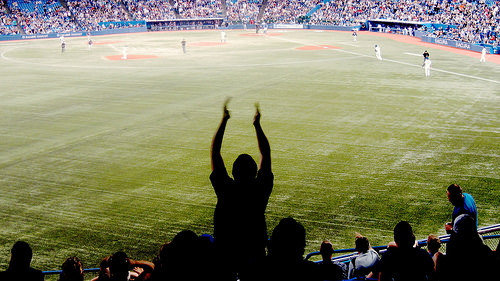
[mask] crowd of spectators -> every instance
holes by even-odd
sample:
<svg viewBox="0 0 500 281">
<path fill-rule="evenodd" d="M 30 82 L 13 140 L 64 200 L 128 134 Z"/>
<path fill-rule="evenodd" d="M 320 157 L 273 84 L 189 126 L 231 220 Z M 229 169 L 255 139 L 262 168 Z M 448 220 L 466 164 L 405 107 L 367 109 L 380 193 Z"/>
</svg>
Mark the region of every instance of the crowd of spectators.
<svg viewBox="0 0 500 281">
<path fill-rule="evenodd" d="M 259 13 L 260 9 L 260 5 L 254 1 L 244 0 L 238 0 L 234 2 L 232 1 L 226 1 L 227 7 L 227 17 L 229 22 L 240 23 L 246 23 L 253 24 L 257 20 Z"/>
<path fill-rule="evenodd" d="M 222 17 L 222 5 L 220 0 L 202 0 L 178 1 L 174 0 L 171 4 L 168 0 L 141 0 L 137 1 L 125 1 L 127 8 L 134 20 L 157 20 L 180 19 L 197 19 Z"/>
<path fill-rule="evenodd" d="M 133 19 L 151 20 L 166 19 L 172 19 L 176 17 L 175 9 L 170 4 L 168 0 L 131 0 L 129 1 L 124 1 Z"/>
<path fill-rule="evenodd" d="M 34 34 L 43 34 L 74 31 L 77 30 L 77 26 L 71 19 L 70 12 L 65 9 L 56 1 L 39 1 L 27 2 L 20 4 L 17 4 L 21 2 L 14 2 L 10 10 L 17 20 L 17 23 L 23 28 L 24 32 L 29 35 Z"/>
<path fill-rule="evenodd" d="M 0 3 L 0 35 L 18 34 L 20 25 L 25 34 L 32 34 L 75 31 L 94 31 L 118 26 L 101 23 L 149 20 L 218 18 L 226 16 L 229 23 L 252 23 L 263 21 L 267 23 L 294 23 L 306 20 L 312 24 L 351 26 L 359 25 L 369 20 L 382 19 L 395 21 L 429 23 L 442 25 L 421 29 L 428 35 L 448 39 L 478 44 L 482 43 L 496 45 L 500 44 L 500 2 L 496 0 L 481 1 L 459 0 L 409 0 L 389 1 L 367 0 L 268 0 L 266 7 L 261 7 L 262 1 L 248 0 L 227 0 L 224 8 L 222 0 L 136 0 L 66 0 L 67 6 L 62 6 L 55 0 L 8 0 L 10 11 Z M 257 18 L 262 9 L 262 19 Z"/>
<path fill-rule="evenodd" d="M 176 0 L 174 4 L 174 9 L 176 9 L 181 18 L 189 18 L 193 19 L 206 18 L 222 17 L 222 5 L 220 0 L 192 0 L 184 1 Z"/>
<path fill-rule="evenodd" d="M 84 31 L 95 31 L 107 28 L 100 23 L 107 22 L 120 22 L 129 20 L 129 16 L 128 12 L 120 0 L 69 0 L 67 4 L 71 13 L 73 14 Z"/>
<path fill-rule="evenodd" d="M 390 280 L 396 281 L 421 280 L 448 281 L 497 280 L 497 269 L 500 264 L 500 249 L 492 250 L 486 246 L 477 231 L 474 219 L 468 215 L 461 215 L 456 219 L 454 229 L 447 245 L 446 253 L 440 252 L 441 242 L 437 236 L 430 234 L 426 250 L 417 246 L 411 224 L 402 220 L 394 227 L 394 239 L 385 250 L 379 253 L 372 249 L 367 238 L 357 234 L 355 241 L 357 254 L 344 264 L 332 260 L 332 255 L 335 251 L 330 241 L 326 240 L 319 246 L 323 260 L 319 262 L 306 261 L 303 256 L 306 243 L 306 231 L 300 222 L 290 217 L 282 219 L 272 232 L 267 248 L 268 252 L 266 256 L 248 262 L 248 266 L 240 271 L 237 278 L 227 278 L 224 273 L 225 265 L 229 259 L 240 258 L 246 254 L 237 247 L 221 261 L 216 254 L 217 249 L 212 236 L 207 234 L 198 235 L 190 230 L 182 230 L 170 241 L 160 247 L 157 256 L 149 260 L 134 260 L 121 250 L 102 259 L 98 274 L 92 281 L 144 281 L 148 280 L 155 281 L 181 280 L 190 281 L 204 280 L 209 281 L 274 281 L 278 280 L 297 281 L 336 281 L 349 279 L 364 280 L 368 279 L 381 281 Z M 5 271 L 0 271 L 0 280 L 21 280 L 44 281 L 44 276 L 42 272 L 31 267 L 33 251 L 26 241 L 17 241 L 12 248 L 9 266 Z M 62 263 L 58 281 L 81 281 L 85 280 L 84 263 L 77 256 L 70 256 Z"/>
<path fill-rule="evenodd" d="M 8 12 L 7 7 L 5 7 L 3 1 L 0 1 L 0 35 L 18 34 L 19 32 L 16 21 Z"/>
<path fill-rule="evenodd" d="M 354 26 L 372 19 L 383 19 L 396 21 L 419 22 L 448 25 L 456 27 L 428 29 L 427 33 L 432 36 L 473 43 L 479 43 L 496 44 L 500 43 L 498 36 L 500 32 L 500 2 L 496 1 L 489 4 L 473 1 L 440 1 L 422 0 L 418 1 L 408 0 L 393 1 L 357 0 L 334 0 L 324 3 L 320 3 L 321 8 L 311 15 L 310 23 L 317 24 L 329 24 L 345 26 Z"/>
<path fill-rule="evenodd" d="M 314 0 L 301 0 L 297 1 L 289 0 L 270 0 L 267 5 L 262 19 L 263 20 L 269 23 L 295 23 L 299 18 L 303 17 L 320 3 L 322 1 Z"/>
</svg>

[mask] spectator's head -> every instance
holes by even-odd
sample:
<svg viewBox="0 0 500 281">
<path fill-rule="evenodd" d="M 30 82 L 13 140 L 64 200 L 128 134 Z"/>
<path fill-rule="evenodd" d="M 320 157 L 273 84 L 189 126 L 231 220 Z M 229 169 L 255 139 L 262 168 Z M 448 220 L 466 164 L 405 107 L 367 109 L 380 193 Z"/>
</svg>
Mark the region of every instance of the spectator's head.
<svg viewBox="0 0 500 281">
<path fill-rule="evenodd" d="M 62 281 L 83 281 L 84 279 L 84 273 L 83 266 L 79 258 L 77 257 L 71 257 L 66 259 L 64 263 L 62 265 L 62 271 L 59 280 Z"/>
<path fill-rule="evenodd" d="M 164 272 L 167 267 L 167 265 L 172 263 L 172 252 L 174 251 L 173 247 L 175 247 L 169 242 L 168 242 L 161 246 L 161 247 L 158 255 L 154 262 L 155 263 L 155 267 L 154 269 L 157 274 L 164 274 Z"/>
<path fill-rule="evenodd" d="M 463 200 L 463 196 L 462 189 L 459 185 L 455 184 L 451 184 L 447 189 L 447 194 L 449 202 L 453 204 L 455 206 L 460 205 Z"/>
<path fill-rule="evenodd" d="M 257 165 L 253 158 L 250 155 L 246 154 L 240 154 L 233 164 L 233 168 L 232 172 L 233 176 L 236 181 L 246 181 L 250 180 L 255 179 L 257 172 Z"/>
<path fill-rule="evenodd" d="M 368 242 L 368 238 L 364 237 L 357 237 L 355 241 L 355 249 L 360 253 L 366 253 L 370 247 L 369 240 Z"/>
<path fill-rule="evenodd" d="M 23 241 L 17 241 L 14 245 L 11 250 L 11 258 L 9 268 L 12 269 L 18 269 L 29 268 L 30 266 L 33 254 L 32 250 L 28 243 Z"/>
<path fill-rule="evenodd" d="M 114 254 L 109 259 L 109 266 L 110 276 L 112 280 L 128 280 L 130 265 L 131 264 L 129 259 L 126 253 L 119 251 L 121 252 L 117 252 Z"/>
<path fill-rule="evenodd" d="M 172 259 L 184 260 L 182 261 L 189 259 L 190 257 L 198 255 L 199 251 L 199 239 L 197 235 L 193 231 L 189 230 L 183 230 L 176 235 L 170 243 L 174 245 L 175 253 Z"/>
<path fill-rule="evenodd" d="M 473 217 L 467 214 L 462 214 L 455 219 L 453 226 L 453 231 L 458 235 L 462 237 L 474 237 L 478 235 L 477 229 L 476 227 L 476 223 Z"/>
<path fill-rule="evenodd" d="M 170 243 L 166 243 L 161 247 L 159 255 L 155 262 L 155 274 L 159 280 L 193 280 L 204 279 L 200 277 L 208 272 L 201 270 L 200 271 L 192 270 L 192 264 L 185 261 L 188 261 L 195 257 L 199 259 L 211 259 L 212 241 L 210 240 L 211 236 L 207 237 L 206 235 L 201 238 L 196 235 L 193 231 L 185 230 L 180 232 L 174 237 Z M 210 264 L 211 260 L 204 261 L 204 264 Z"/>
<path fill-rule="evenodd" d="M 291 217 L 289 217 L 281 220 L 277 226 L 273 230 L 269 245 L 269 256 L 275 257 L 280 259 L 293 260 L 301 260 L 305 250 L 306 240 L 306 235 L 305 228 L 301 224 Z"/>
<path fill-rule="evenodd" d="M 320 253 L 324 261 L 325 260 L 331 260 L 334 251 L 332 243 L 328 240 L 324 240 L 321 245 L 320 248 Z"/>
<path fill-rule="evenodd" d="M 427 243 L 427 248 L 430 254 L 433 255 L 438 252 L 441 246 L 441 242 L 439 238 L 436 234 L 431 234 L 428 236 Z"/>
<path fill-rule="evenodd" d="M 395 226 L 394 231 L 394 240 L 397 245 L 398 248 L 412 248 L 415 243 L 415 237 L 412 231 L 412 228 L 410 224 L 406 221 L 401 221 Z"/>
<path fill-rule="evenodd" d="M 105 257 L 100 263 L 100 268 L 98 276 L 98 279 L 99 281 L 104 280 L 108 280 L 110 279 L 109 264 L 109 257 Z"/>
</svg>

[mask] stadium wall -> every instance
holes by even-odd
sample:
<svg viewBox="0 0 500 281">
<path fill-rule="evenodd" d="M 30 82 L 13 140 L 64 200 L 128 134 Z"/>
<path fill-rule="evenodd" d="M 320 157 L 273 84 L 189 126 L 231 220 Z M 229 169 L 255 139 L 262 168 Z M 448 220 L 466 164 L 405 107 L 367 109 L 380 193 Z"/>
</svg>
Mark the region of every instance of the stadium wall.
<svg viewBox="0 0 500 281">
<path fill-rule="evenodd" d="M 24 35 L 6 35 L 0 36 L 0 41 L 24 40 L 39 39 L 58 38 L 62 36 L 67 38 L 72 37 L 77 37 L 86 36 L 88 32 L 82 31 L 80 32 L 76 32 L 54 33 L 46 34 Z M 127 28 L 114 29 L 110 29 L 98 31 L 92 31 L 91 34 L 92 36 L 99 35 L 104 35 L 121 34 L 128 33 L 147 32 L 146 26 L 141 27 Z"/>
<path fill-rule="evenodd" d="M 483 46 L 486 47 L 488 53 L 493 54 L 500 54 L 500 47 L 495 47 L 491 45 L 483 44 L 474 44 L 441 38 L 425 36 L 425 33 L 415 30 L 414 36 L 421 38 L 425 42 L 442 45 L 459 48 L 472 51 L 481 52 Z M 359 30 L 363 26 L 341 26 L 319 25 L 293 24 L 273 24 L 268 26 L 271 29 L 296 29 L 319 30 L 351 31 L 355 29 Z M 75 37 L 86 36 L 87 32 L 80 32 L 56 33 L 47 34 L 25 35 L 4 35 L 0 36 L 0 41 L 23 40 L 37 39 L 58 38 L 61 36 L 68 37 Z M 148 25 L 129 28 L 109 29 L 98 31 L 92 31 L 91 35 L 107 35 L 127 33 L 146 32 L 151 29 L 151 23 L 146 24 Z M 236 25 L 230 25 L 226 27 L 229 29 L 244 29 L 245 25 L 240 24 Z M 246 28 L 253 29 L 256 25 L 246 25 Z M 193 26 L 189 26 L 187 29 L 193 28 Z"/>
<path fill-rule="evenodd" d="M 425 42 L 454 47 L 468 50 L 480 52 L 482 51 L 483 45 L 467 43 L 467 42 L 458 41 L 441 38 L 432 37 L 426 36 L 421 36 L 422 41 Z M 498 49 L 493 48 L 493 46 L 491 45 L 484 44 L 484 46 L 487 50 L 488 53 L 493 54 L 498 53 Z"/>
</svg>

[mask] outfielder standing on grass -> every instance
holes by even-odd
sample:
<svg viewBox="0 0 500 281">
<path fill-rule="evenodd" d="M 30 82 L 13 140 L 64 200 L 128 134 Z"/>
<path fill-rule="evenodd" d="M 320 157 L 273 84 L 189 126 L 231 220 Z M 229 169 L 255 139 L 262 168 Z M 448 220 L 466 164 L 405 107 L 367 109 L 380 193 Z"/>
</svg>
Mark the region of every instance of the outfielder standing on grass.
<svg viewBox="0 0 500 281">
<path fill-rule="evenodd" d="M 225 43 L 226 41 L 226 33 L 223 29 L 221 32 L 221 43 Z"/>
<path fill-rule="evenodd" d="M 211 153 L 212 171 L 210 179 L 217 197 L 217 202 L 214 214 L 214 244 L 221 268 L 218 280 L 236 280 L 237 275 L 244 271 L 251 261 L 259 260 L 265 257 L 265 250 L 268 238 L 265 211 L 272 191 L 274 178 L 271 168 L 271 151 L 269 143 L 260 125 L 260 112 L 257 105 L 253 123 L 256 133 L 259 148 L 261 155 L 260 166 L 257 170 L 257 164 L 249 154 L 240 154 L 234 162 L 232 171 L 233 179 L 228 174 L 221 153 L 222 142 L 227 122 L 231 118 L 227 106 L 229 99 L 224 104 L 222 120 L 212 142 Z"/>
<path fill-rule="evenodd" d="M 127 60 L 128 56 L 127 52 L 128 48 L 127 44 L 122 50 L 122 55 L 121 59 L 123 60 Z"/>
<path fill-rule="evenodd" d="M 378 60 L 382 60 L 381 51 L 380 46 L 376 45 L 375 46 L 375 53 Z"/>
<path fill-rule="evenodd" d="M 88 41 L 88 46 L 89 52 L 92 48 L 92 46 L 93 42 L 90 36 L 90 34 L 89 32 L 87 37 Z"/>
<path fill-rule="evenodd" d="M 186 53 L 186 40 L 183 38 L 181 41 L 181 42 L 183 53 Z"/>
<path fill-rule="evenodd" d="M 483 46 L 481 54 L 480 62 L 486 62 L 486 52 L 487 52 L 485 47 Z"/>
<path fill-rule="evenodd" d="M 425 76 L 425 77 L 429 77 L 431 72 L 432 63 L 431 61 L 427 56 L 427 59 L 426 57 L 422 66 L 424 68 Z"/>
</svg>

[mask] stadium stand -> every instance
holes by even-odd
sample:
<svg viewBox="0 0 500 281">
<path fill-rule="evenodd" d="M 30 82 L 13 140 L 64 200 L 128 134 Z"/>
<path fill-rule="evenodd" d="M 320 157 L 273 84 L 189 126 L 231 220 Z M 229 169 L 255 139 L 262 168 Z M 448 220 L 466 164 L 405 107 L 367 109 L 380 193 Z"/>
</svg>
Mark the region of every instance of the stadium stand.
<svg viewBox="0 0 500 281">
<path fill-rule="evenodd" d="M 3 2 L 0 2 L 0 35 L 18 34 L 19 32 L 15 18 L 12 17 L 9 9 L 7 5 L 6 4 L 5 6 Z"/>
<path fill-rule="evenodd" d="M 129 13 L 121 1 L 106 0 L 106 1 L 81 0 L 77 1 L 68 1 L 67 4 L 72 15 L 74 15 L 75 19 L 84 31 L 95 31 L 110 28 L 109 26 L 102 25 L 103 22 L 120 22 L 129 20 Z M 114 28 L 114 24 L 110 27 Z"/>
<path fill-rule="evenodd" d="M 176 17 L 175 7 L 170 4 L 168 0 L 140 0 L 136 1 L 125 1 L 127 8 L 133 19 L 137 20 L 138 19 L 150 20 L 163 19 L 171 19 Z"/>
<path fill-rule="evenodd" d="M 494 47 L 499 45 L 500 22 L 499 1 L 492 0 L 482 1 L 430 1 L 420 0 L 416 1 L 404 0 L 399 1 L 323 0 L 280 1 L 274 0 L 232 0 L 228 1 L 214 0 L 183 1 L 169 0 L 107 0 L 99 1 L 89 0 L 33 1 L 5 0 L 0 8 L 1 14 L 0 30 L 1 35 L 24 34 L 41 34 L 77 31 L 96 31 L 130 26 L 126 21 L 216 18 L 224 18 L 229 24 L 242 23 L 252 24 L 263 21 L 267 23 L 293 23 L 302 22 L 319 25 L 354 26 L 365 24 L 370 20 L 380 20 L 428 23 L 422 30 L 428 36 L 477 44 L 488 44 Z"/>
<path fill-rule="evenodd" d="M 301 18 L 299 17 L 304 17 L 307 13 L 317 6 L 317 1 L 312 0 L 300 1 L 296 1 L 286 0 L 282 1 L 274 0 L 270 0 L 268 4 L 265 9 L 264 15 L 262 19 L 263 20 L 269 23 L 295 23 Z"/>
<path fill-rule="evenodd" d="M 227 18 L 229 22 L 234 23 L 244 23 L 253 24 L 258 21 L 258 17 L 260 10 L 260 8 L 256 1 L 240 0 L 236 0 L 234 1 L 230 1 L 226 2 L 227 6 Z"/>
</svg>

